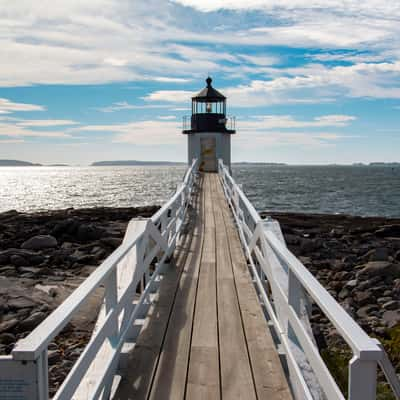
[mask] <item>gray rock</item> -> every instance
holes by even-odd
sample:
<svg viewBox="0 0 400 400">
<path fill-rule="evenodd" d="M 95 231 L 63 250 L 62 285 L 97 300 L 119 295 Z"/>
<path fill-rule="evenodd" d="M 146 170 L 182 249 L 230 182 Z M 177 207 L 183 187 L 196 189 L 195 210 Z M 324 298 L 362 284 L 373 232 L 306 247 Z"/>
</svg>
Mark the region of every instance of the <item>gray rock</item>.
<svg viewBox="0 0 400 400">
<path fill-rule="evenodd" d="M 394 300 L 392 300 L 383 304 L 382 307 L 387 310 L 394 310 L 399 309 L 399 302 Z"/>
<path fill-rule="evenodd" d="M 295 245 L 299 244 L 300 241 L 298 236 L 291 234 L 287 234 L 283 237 L 285 237 L 286 244 L 291 245 Z"/>
<path fill-rule="evenodd" d="M 357 279 L 355 279 L 348 281 L 345 285 L 346 288 L 351 288 L 351 289 L 356 287 L 358 284 L 358 283 Z"/>
<path fill-rule="evenodd" d="M 386 225 L 375 231 L 375 235 L 381 237 L 392 237 L 390 236 L 396 237 L 400 237 L 400 225 Z"/>
<path fill-rule="evenodd" d="M 37 303 L 33 301 L 32 300 L 22 296 L 20 296 L 13 298 L 9 299 L 7 303 L 9 308 L 13 309 L 30 308 L 37 306 Z"/>
<path fill-rule="evenodd" d="M 6 345 L 17 342 L 16 341 L 16 336 L 10 333 L 3 333 L 1 334 L 0 335 L 0 343 Z"/>
<path fill-rule="evenodd" d="M 355 293 L 355 299 L 360 306 L 363 306 L 374 302 L 375 301 L 375 297 L 369 292 L 362 291 L 364 292 L 359 292 Z"/>
<path fill-rule="evenodd" d="M 361 268 L 356 274 L 357 278 L 362 277 L 371 277 L 382 276 L 387 274 L 391 275 L 395 275 L 400 274 L 400 267 L 399 265 L 384 261 L 370 261 Z"/>
<path fill-rule="evenodd" d="M 350 291 L 346 288 L 343 288 L 339 293 L 338 297 L 339 297 L 340 300 L 342 300 L 349 296 L 350 295 Z"/>
<path fill-rule="evenodd" d="M 16 318 L 12 318 L 12 319 L 5 321 L 1 322 L 0 325 L 0 333 L 8 331 L 12 329 L 18 324 L 18 320 Z"/>
<path fill-rule="evenodd" d="M 373 305 L 367 305 L 358 309 L 356 313 L 359 318 L 361 318 L 365 319 L 374 314 L 372 314 L 372 313 L 377 310 L 377 306 Z"/>
<path fill-rule="evenodd" d="M 20 329 L 23 330 L 31 330 L 35 328 L 38 325 L 45 319 L 47 315 L 43 312 L 34 312 L 34 313 L 20 323 Z"/>
<path fill-rule="evenodd" d="M 35 250 L 40 250 L 48 248 L 52 248 L 57 247 L 58 243 L 56 238 L 50 235 L 38 235 L 31 238 L 24 242 L 21 246 L 22 249 Z"/>
<path fill-rule="evenodd" d="M 48 363 L 49 365 L 53 365 L 61 361 L 62 357 L 62 355 L 60 351 L 58 350 L 49 350 L 48 353 Z"/>
<path fill-rule="evenodd" d="M 29 264 L 25 258 L 18 255 L 12 255 L 10 258 L 10 263 L 15 266 L 25 266 Z"/>
<path fill-rule="evenodd" d="M 388 261 L 389 256 L 389 252 L 387 248 L 377 248 L 371 250 L 365 254 L 362 258 L 370 261 Z"/>
<path fill-rule="evenodd" d="M 318 239 L 302 239 L 300 243 L 300 251 L 303 253 L 307 253 L 312 252 L 320 248 L 321 247 L 321 243 L 320 242 Z"/>
<path fill-rule="evenodd" d="M 92 224 L 88 224 L 86 225 L 80 225 L 77 231 L 77 236 L 78 240 L 83 241 L 88 241 L 97 240 L 101 238 L 104 234 L 104 230 L 99 228 Z"/>
<path fill-rule="evenodd" d="M 392 328 L 393 327 L 400 323 L 400 311 L 398 310 L 390 310 L 383 313 L 382 320 L 388 328 Z"/>
</svg>

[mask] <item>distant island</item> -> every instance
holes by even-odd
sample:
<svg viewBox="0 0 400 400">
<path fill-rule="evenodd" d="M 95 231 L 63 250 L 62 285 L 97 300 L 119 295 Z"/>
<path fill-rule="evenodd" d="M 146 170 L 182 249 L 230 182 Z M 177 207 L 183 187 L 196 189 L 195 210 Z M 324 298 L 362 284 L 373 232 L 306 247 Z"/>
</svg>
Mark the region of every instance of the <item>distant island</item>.
<svg viewBox="0 0 400 400">
<path fill-rule="evenodd" d="M 247 162 L 243 161 L 241 162 L 234 162 L 231 164 L 236 165 L 255 165 L 272 166 L 284 166 L 289 165 L 285 163 L 269 162 Z"/>
<path fill-rule="evenodd" d="M 150 161 L 128 160 L 117 160 L 115 161 L 100 161 L 92 163 L 91 166 L 158 166 L 179 165 L 183 165 L 187 163 L 182 162 L 159 161 Z"/>
<path fill-rule="evenodd" d="M 400 166 L 400 162 L 372 162 L 368 164 L 360 163 L 353 163 L 352 166 L 361 166 L 359 167 L 366 166 L 374 166 L 393 167 L 398 167 Z"/>
<path fill-rule="evenodd" d="M 42 164 L 36 163 L 27 162 L 27 161 L 14 160 L 0 159 L 0 167 L 3 166 L 42 166 Z"/>
</svg>

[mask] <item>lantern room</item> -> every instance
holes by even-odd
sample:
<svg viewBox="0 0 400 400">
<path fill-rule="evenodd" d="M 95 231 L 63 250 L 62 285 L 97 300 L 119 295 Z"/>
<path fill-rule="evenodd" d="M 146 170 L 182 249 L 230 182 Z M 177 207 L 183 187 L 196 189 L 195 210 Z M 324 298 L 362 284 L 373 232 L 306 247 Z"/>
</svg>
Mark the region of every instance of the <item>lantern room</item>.
<svg viewBox="0 0 400 400">
<path fill-rule="evenodd" d="M 189 124 L 189 118 L 184 117 L 184 124 L 183 133 L 188 135 L 188 163 L 191 164 L 193 157 L 200 160 L 199 168 L 204 171 L 213 172 L 217 172 L 217 161 L 220 157 L 230 169 L 230 135 L 235 133 L 234 126 L 235 121 L 233 117 L 226 118 L 226 97 L 212 86 L 212 80 L 209 76 L 206 80 L 206 87 L 199 92 L 196 96 L 192 97 L 192 113 L 190 117 L 190 127 Z"/>
</svg>

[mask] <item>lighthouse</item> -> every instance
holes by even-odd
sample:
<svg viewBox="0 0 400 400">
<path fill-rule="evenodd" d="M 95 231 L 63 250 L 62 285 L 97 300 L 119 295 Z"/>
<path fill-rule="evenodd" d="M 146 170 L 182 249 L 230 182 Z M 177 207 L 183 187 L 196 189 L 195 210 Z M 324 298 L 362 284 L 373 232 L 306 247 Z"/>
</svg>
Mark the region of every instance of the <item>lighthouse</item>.
<svg viewBox="0 0 400 400">
<path fill-rule="evenodd" d="M 230 169 L 231 165 L 231 135 L 235 133 L 235 118 L 231 117 L 227 118 L 226 111 L 226 97 L 212 86 L 212 80 L 210 76 L 206 80 L 206 87 L 199 92 L 196 96 L 192 97 L 192 114 L 190 118 L 190 126 L 188 117 L 184 117 L 183 126 L 183 134 L 187 135 L 188 139 L 188 164 L 190 165 L 194 158 L 199 159 L 199 170 L 206 172 L 217 172 L 218 168 L 218 159 L 222 159 L 225 165 Z"/>
</svg>

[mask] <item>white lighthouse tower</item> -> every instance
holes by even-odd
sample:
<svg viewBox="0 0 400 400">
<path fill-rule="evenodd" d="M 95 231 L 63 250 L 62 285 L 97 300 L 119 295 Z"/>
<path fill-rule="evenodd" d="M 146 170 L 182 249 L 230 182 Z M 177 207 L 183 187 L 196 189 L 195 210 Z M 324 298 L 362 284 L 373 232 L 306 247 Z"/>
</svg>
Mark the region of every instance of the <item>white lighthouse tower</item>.
<svg viewBox="0 0 400 400">
<path fill-rule="evenodd" d="M 225 165 L 230 169 L 231 163 L 231 135 L 235 133 L 235 129 L 228 129 L 227 126 L 228 122 L 234 128 L 234 118 L 227 119 L 226 114 L 226 97 L 211 86 L 212 80 L 209 76 L 206 80 L 207 86 L 192 98 L 192 114 L 190 120 L 190 128 L 185 124 L 189 121 L 184 118 L 184 128 L 183 133 L 188 135 L 188 163 L 190 164 L 195 157 L 199 160 L 199 170 L 207 172 L 217 172 L 218 168 L 218 159 L 222 159 Z"/>
</svg>

